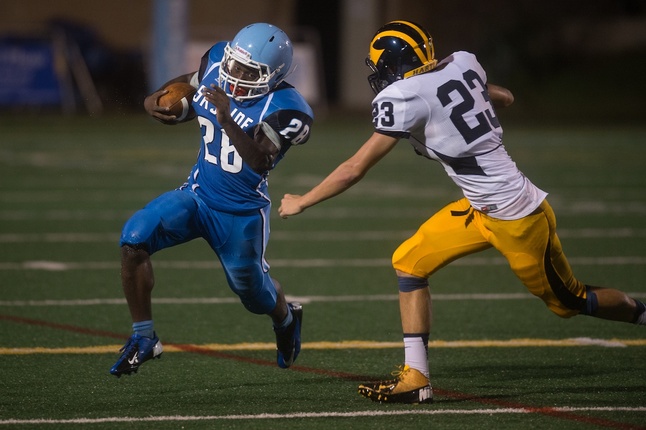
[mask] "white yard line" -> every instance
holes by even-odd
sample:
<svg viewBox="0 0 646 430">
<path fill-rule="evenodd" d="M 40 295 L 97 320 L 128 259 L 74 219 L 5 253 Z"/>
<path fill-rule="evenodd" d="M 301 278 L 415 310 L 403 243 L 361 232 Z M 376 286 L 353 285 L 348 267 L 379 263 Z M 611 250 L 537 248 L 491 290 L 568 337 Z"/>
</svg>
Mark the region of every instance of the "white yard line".
<svg viewBox="0 0 646 430">
<path fill-rule="evenodd" d="M 385 231 L 381 230 L 371 231 L 279 231 L 272 231 L 272 241 L 310 241 L 333 242 L 399 240 L 404 239 L 412 235 L 413 231 L 407 230 L 399 230 Z M 65 232 L 61 233 L 8 233 L 0 234 L 0 243 L 110 243 L 119 241 L 119 233 L 90 233 Z M 646 237 L 646 229 L 630 228 L 583 228 L 579 229 L 558 229 L 559 237 L 565 238 L 588 239 L 601 238 L 618 239 L 623 238 Z"/>
<path fill-rule="evenodd" d="M 23 270 L 63 271 L 78 270 L 118 270 L 120 266 L 119 260 L 109 261 L 69 262 L 62 261 L 36 260 L 17 262 L 0 262 L 0 271 Z M 339 259 L 316 258 L 312 259 L 270 259 L 269 262 L 272 267 L 301 268 L 326 268 L 349 267 L 363 268 L 378 267 L 390 267 L 391 263 L 390 258 L 353 258 Z M 569 257 L 569 261 L 572 265 L 605 266 L 646 265 L 646 256 L 611 256 L 609 257 Z M 174 261 L 154 260 L 155 268 L 181 270 L 206 270 L 218 269 L 222 267 L 215 261 Z M 507 266 L 507 261 L 501 257 L 481 257 L 469 256 L 451 263 L 452 266 Z"/>
<path fill-rule="evenodd" d="M 126 301 L 122 298 L 91 298 L 93 299 L 37 300 L 0 300 L 0 307 L 26 307 L 61 306 L 84 306 L 125 305 Z M 398 301 L 398 294 L 376 294 L 374 295 L 308 296 L 298 296 L 286 295 L 287 300 L 299 302 L 303 304 L 333 302 L 359 302 Z M 521 300 L 535 300 L 533 295 L 526 293 L 476 293 L 472 294 L 433 294 L 433 301 L 465 301 L 472 300 L 476 301 Z M 175 298 L 152 298 L 154 304 L 181 305 L 188 305 L 239 304 L 239 299 L 235 297 L 207 297 Z M 630 297 L 641 298 L 646 297 L 646 293 L 640 292 L 629 292 Z"/>
<path fill-rule="evenodd" d="M 260 420 L 268 420 L 302 418 L 346 418 L 384 416 L 419 415 L 481 415 L 504 414 L 528 414 L 537 413 L 532 408 L 494 408 L 472 409 L 422 409 L 418 408 L 403 410 L 372 410 L 348 412 L 299 412 L 282 414 L 270 413 L 227 415 L 180 415 L 141 417 L 115 417 L 93 418 L 59 419 L 6 419 L 0 420 L 0 425 L 72 424 L 123 423 L 152 422 L 178 422 L 211 421 Z M 646 412 L 646 407 L 570 407 L 566 406 L 549 408 L 550 411 L 559 412 Z"/>
<path fill-rule="evenodd" d="M 130 210 L 102 209 L 53 209 L 41 210 L 19 209 L 0 209 L 0 220 L 9 221 L 40 220 L 48 221 L 91 220 L 101 220 L 124 221 L 138 208 Z M 615 200 L 569 200 L 553 199 L 552 204 L 558 217 L 574 216 L 582 214 L 590 216 L 601 216 L 605 215 L 622 217 L 646 214 L 646 203 L 642 198 L 625 200 L 618 205 Z M 385 207 L 379 210 L 375 210 L 370 207 L 323 207 L 308 213 L 307 217 L 312 220 L 321 219 L 396 219 L 409 218 L 422 219 L 427 218 L 440 207 L 430 204 L 428 208 L 420 207 Z M 421 191 L 417 189 L 412 190 L 401 188 L 394 193 L 400 196 L 403 192 L 417 197 Z M 447 196 L 446 202 L 460 195 L 452 193 Z M 383 195 L 384 188 L 375 189 L 375 195 Z M 155 195 L 154 194 L 142 199 L 142 204 Z M 67 200 L 50 199 L 48 201 L 64 202 Z M 103 202 L 110 199 L 96 199 Z M 10 201 L 6 197 L 4 201 Z"/>
</svg>

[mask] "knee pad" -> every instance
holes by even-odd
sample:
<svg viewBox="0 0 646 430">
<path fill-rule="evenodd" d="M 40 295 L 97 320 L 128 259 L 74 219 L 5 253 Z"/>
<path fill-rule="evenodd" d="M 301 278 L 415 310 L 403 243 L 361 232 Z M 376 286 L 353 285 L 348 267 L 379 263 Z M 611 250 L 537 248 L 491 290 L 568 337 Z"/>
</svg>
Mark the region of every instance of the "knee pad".
<svg viewBox="0 0 646 430">
<path fill-rule="evenodd" d="M 148 249 L 152 248 L 150 241 L 154 231 L 156 230 L 160 222 L 158 219 L 154 220 L 150 218 L 144 210 L 139 210 L 126 222 L 122 230 L 120 241 L 120 246 L 129 245 L 133 247 L 142 247 Z"/>
</svg>

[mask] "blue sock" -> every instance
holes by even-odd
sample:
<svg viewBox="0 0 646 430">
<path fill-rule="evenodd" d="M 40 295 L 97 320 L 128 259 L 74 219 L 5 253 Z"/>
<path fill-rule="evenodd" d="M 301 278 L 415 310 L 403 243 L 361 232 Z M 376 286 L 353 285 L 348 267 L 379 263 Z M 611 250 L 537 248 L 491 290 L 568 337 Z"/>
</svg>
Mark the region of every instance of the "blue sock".
<svg viewBox="0 0 646 430">
<path fill-rule="evenodd" d="M 153 320 L 142 321 L 133 323 L 132 326 L 133 332 L 140 335 L 140 336 L 152 338 L 154 337 L 154 327 Z"/>
<path fill-rule="evenodd" d="M 280 325 L 276 326 L 277 325 L 274 325 L 274 329 L 278 332 L 280 332 L 284 330 L 292 323 L 293 319 L 293 315 L 288 305 L 288 314 L 287 316 Z"/>
</svg>

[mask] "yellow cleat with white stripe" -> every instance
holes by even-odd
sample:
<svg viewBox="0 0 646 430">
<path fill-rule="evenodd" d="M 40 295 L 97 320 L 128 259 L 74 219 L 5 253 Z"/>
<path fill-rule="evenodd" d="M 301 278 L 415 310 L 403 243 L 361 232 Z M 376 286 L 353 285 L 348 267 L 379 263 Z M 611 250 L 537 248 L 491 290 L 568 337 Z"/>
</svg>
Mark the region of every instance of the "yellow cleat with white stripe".
<svg viewBox="0 0 646 430">
<path fill-rule="evenodd" d="M 359 385 L 358 393 L 378 403 L 395 403 L 418 404 L 423 403 L 428 404 L 433 402 L 433 394 L 429 379 L 423 374 L 417 370 L 405 365 L 392 373 L 395 379 L 373 383 L 368 383 Z"/>
</svg>

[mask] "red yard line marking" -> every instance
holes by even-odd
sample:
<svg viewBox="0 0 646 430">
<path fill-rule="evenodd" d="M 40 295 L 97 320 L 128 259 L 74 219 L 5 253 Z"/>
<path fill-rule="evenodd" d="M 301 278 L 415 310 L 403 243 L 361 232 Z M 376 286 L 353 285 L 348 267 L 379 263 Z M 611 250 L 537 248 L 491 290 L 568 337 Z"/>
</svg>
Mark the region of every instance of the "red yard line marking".
<svg viewBox="0 0 646 430">
<path fill-rule="evenodd" d="M 253 364 L 270 367 L 275 367 L 277 362 L 241 356 L 234 354 L 216 351 L 194 345 L 169 343 L 170 345 L 187 352 L 198 353 L 198 354 L 233 360 Z M 338 372 L 322 369 L 309 367 L 305 366 L 293 365 L 290 369 L 303 372 L 316 374 L 351 380 L 364 381 L 369 377 L 343 372 Z"/>
<path fill-rule="evenodd" d="M 588 417 L 570 412 L 558 410 L 554 408 L 529 406 L 518 403 L 485 398 L 460 392 L 441 389 L 433 387 L 434 394 L 459 400 L 470 401 L 482 404 L 498 406 L 502 408 L 521 409 L 529 412 L 571 421 L 604 427 L 627 430 L 646 430 L 646 427 L 629 424 L 598 418 Z M 124 339 L 128 336 L 112 332 L 91 329 L 70 325 L 9 315 L 0 315 L 0 319 L 30 325 L 34 325 L 96 336 Z M 270 367 L 276 366 L 275 362 L 266 360 L 247 357 L 229 353 L 215 351 L 189 344 L 168 343 L 184 351 L 219 358 L 252 364 Z M 375 378 L 349 373 L 296 365 L 289 368 L 293 370 L 355 381 L 373 380 Z"/>
<path fill-rule="evenodd" d="M 72 325 L 62 324 L 49 321 L 45 321 L 10 315 L 4 315 L 0 314 L 0 320 L 3 320 L 30 325 L 39 326 L 84 334 L 114 338 L 123 339 L 127 339 L 127 335 L 118 334 L 113 332 L 104 331 L 85 328 Z"/>
</svg>

